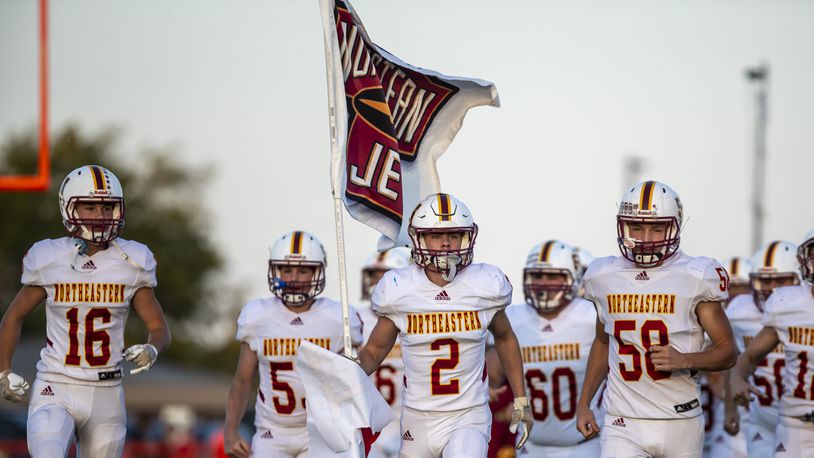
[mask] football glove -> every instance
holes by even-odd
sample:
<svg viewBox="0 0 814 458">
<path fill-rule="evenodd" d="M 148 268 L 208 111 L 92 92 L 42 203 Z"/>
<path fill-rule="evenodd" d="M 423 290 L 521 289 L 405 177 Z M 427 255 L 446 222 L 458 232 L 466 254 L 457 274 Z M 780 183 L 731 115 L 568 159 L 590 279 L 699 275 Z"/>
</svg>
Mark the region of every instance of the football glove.
<svg viewBox="0 0 814 458">
<path fill-rule="evenodd" d="M 7 370 L 0 372 L 0 387 L 2 390 L 2 396 L 6 399 L 13 402 L 20 402 L 26 395 L 30 387 L 28 383 L 23 378 L 7 369 Z"/>
<path fill-rule="evenodd" d="M 131 375 L 139 374 L 148 370 L 155 364 L 158 354 L 157 350 L 151 343 L 144 344 L 132 345 L 123 352 L 123 356 L 125 360 L 132 362 L 138 366 L 130 371 Z"/>
<path fill-rule="evenodd" d="M 512 434 L 515 434 L 520 426 L 520 438 L 516 445 L 517 449 L 521 449 L 527 440 L 533 425 L 533 420 L 529 405 L 528 397 L 516 397 L 514 400 L 514 408 L 509 429 Z"/>
</svg>

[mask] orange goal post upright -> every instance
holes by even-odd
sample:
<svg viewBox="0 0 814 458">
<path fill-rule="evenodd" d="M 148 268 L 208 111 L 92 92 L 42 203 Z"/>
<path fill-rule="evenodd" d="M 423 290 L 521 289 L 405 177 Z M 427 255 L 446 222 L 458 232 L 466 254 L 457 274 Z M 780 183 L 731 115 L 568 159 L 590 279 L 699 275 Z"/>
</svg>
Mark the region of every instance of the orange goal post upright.
<svg viewBox="0 0 814 458">
<path fill-rule="evenodd" d="M 38 0 L 38 48 L 39 100 L 39 140 L 38 167 L 36 175 L 16 176 L 6 176 L 0 175 L 0 191 L 46 191 L 50 185 L 50 161 L 48 125 L 48 0 Z"/>
</svg>

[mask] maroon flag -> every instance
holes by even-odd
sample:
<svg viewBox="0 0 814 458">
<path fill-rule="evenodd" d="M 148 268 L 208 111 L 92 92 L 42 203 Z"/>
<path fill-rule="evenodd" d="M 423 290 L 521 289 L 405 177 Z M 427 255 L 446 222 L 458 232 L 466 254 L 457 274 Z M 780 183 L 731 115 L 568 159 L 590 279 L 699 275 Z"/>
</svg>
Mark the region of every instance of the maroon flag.
<svg viewBox="0 0 814 458">
<path fill-rule="evenodd" d="M 342 199 L 352 217 L 372 227 L 384 235 L 379 244 L 379 249 L 409 245 L 406 228 L 411 211 L 426 195 L 440 191 L 440 184 L 435 162 L 444 152 L 462 125 L 464 115 L 469 108 L 482 105 L 499 106 L 496 89 L 492 83 L 473 79 L 446 76 L 431 70 L 414 67 L 405 63 L 372 42 L 351 5 L 345 0 L 320 0 L 325 38 L 332 148 L 331 176 L 334 195 Z"/>
</svg>

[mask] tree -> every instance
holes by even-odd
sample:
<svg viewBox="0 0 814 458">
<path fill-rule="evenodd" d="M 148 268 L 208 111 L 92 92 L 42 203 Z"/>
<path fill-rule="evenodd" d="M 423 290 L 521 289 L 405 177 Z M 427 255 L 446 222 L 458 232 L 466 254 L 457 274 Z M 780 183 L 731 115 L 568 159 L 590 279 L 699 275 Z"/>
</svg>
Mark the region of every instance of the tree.
<svg viewBox="0 0 814 458">
<path fill-rule="evenodd" d="M 66 126 L 52 138 L 52 188 L 44 193 L 9 192 L 0 194 L 0 206 L 5 214 L 0 228 L 0 307 L 6 308 L 20 287 L 21 260 L 25 252 L 34 242 L 46 238 L 57 238 L 66 235 L 59 208 L 57 194 L 59 185 L 66 174 L 75 168 L 87 164 L 102 165 L 115 173 L 122 183 L 126 201 L 124 237 L 146 243 L 156 255 L 158 262 L 158 286 L 156 292 L 173 329 L 174 341 L 168 354 L 179 359 L 194 360 L 204 358 L 210 349 L 195 352 L 196 343 L 189 330 L 211 318 L 215 300 L 226 298 L 230 303 L 239 304 L 240 300 L 233 291 L 216 284 L 223 267 L 223 259 L 210 237 L 210 220 L 199 196 L 212 175 L 208 167 L 192 168 L 180 162 L 171 151 L 150 150 L 138 155 L 136 160 L 126 160 L 116 148 L 117 131 L 109 130 L 94 136 L 82 132 L 75 126 Z M 32 132 L 11 136 L 0 149 L 0 168 L 3 174 L 31 174 L 36 168 L 37 138 Z M 44 307 L 39 307 L 24 325 L 23 333 L 44 333 Z M 145 333 L 139 320 L 128 320 L 127 341 L 135 343 L 144 339 Z"/>
</svg>

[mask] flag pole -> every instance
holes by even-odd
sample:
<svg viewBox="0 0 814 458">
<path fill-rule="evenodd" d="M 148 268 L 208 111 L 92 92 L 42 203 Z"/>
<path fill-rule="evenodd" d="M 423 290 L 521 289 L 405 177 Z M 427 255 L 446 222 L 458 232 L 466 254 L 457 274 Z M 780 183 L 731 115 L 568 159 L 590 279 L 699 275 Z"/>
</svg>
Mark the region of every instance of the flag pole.
<svg viewBox="0 0 814 458">
<path fill-rule="evenodd" d="M 333 46 L 327 35 L 324 42 L 325 48 L 326 73 L 329 114 L 329 121 L 332 163 L 331 168 L 332 199 L 334 203 L 334 210 L 339 277 L 340 295 L 343 329 L 343 354 L 348 357 L 355 358 L 357 354 L 353 348 L 350 330 L 350 308 L 348 296 L 346 259 L 345 252 L 345 243 L 341 191 L 341 184 L 337 176 L 337 160 L 345 152 L 340 150 L 337 139 L 336 110 L 334 95 L 336 90 L 335 85 L 334 73 Z M 323 10 L 330 4 L 330 11 L 334 10 L 333 1 L 321 0 Z M 327 19 L 323 17 L 323 23 Z"/>
</svg>

